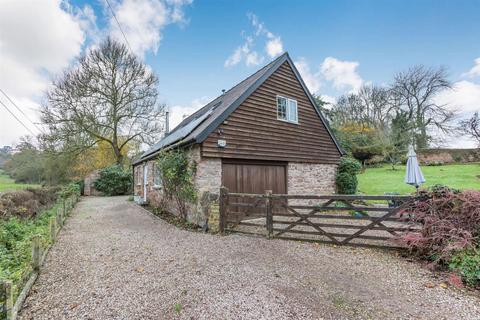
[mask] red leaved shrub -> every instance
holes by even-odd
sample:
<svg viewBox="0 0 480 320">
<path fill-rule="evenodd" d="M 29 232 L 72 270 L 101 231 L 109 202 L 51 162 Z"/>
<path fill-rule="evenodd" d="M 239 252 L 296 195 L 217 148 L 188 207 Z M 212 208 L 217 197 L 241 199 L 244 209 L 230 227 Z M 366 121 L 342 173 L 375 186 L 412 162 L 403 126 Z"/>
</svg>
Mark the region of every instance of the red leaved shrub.
<svg viewBox="0 0 480 320">
<path fill-rule="evenodd" d="M 399 241 L 408 247 L 411 251 L 424 257 L 432 260 L 436 263 L 448 262 L 452 254 L 459 250 L 472 247 L 478 246 L 480 241 L 480 191 L 465 191 L 461 192 L 444 187 L 437 187 L 430 191 L 422 191 L 416 199 L 404 210 L 400 214 L 404 219 L 422 224 L 421 231 L 409 232 L 399 237 Z"/>
</svg>

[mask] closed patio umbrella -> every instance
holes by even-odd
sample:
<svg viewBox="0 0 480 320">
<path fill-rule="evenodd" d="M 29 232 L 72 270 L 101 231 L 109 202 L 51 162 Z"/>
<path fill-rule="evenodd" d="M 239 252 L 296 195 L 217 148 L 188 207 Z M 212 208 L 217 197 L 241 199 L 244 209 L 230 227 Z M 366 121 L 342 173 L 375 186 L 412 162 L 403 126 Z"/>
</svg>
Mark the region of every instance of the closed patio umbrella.
<svg viewBox="0 0 480 320">
<path fill-rule="evenodd" d="M 419 186 L 426 181 L 423 175 L 417 160 L 416 154 L 412 145 L 410 145 L 409 150 L 407 155 L 408 159 L 407 161 L 406 168 L 405 183 L 415 186 L 418 190 Z"/>
</svg>

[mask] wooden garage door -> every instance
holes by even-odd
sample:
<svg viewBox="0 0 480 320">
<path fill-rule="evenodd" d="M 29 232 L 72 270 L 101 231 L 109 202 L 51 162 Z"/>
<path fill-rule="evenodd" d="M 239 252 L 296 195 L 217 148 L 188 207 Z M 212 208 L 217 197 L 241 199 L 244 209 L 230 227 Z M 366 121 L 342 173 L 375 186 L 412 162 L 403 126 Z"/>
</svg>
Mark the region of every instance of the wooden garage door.
<svg viewBox="0 0 480 320">
<path fill-rule="evenodd" d="M 222 184 L 229 189 L 229 192 L 242 193 L 249 193 L 264 194 L 266 190 L 272 190 L 273 193 L 280 194 L 287 194 L 287 180 L 286 163 L 280 162 L 242 161 L 235 161 L 223 160 L 222 167 Z M 250 212 L 249 216 L 257 216 L 265 214 L 263 209 L 250 210 L 240 207 L 231 207 L 236 212 L 241 213 Z M 250 203 L 248 199 L 231 199 L 235 202 L 242 203 Z M 243 218 L 241 214 L 238 218 Z"/>
</svg>

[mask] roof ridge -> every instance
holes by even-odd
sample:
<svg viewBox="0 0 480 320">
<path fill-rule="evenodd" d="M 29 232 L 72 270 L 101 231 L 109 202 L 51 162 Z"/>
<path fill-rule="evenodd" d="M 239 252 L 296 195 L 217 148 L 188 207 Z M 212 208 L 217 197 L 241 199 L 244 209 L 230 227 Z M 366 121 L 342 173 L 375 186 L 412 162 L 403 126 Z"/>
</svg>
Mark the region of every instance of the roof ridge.
<svg viewBox="0 0 480 320">
<path fill-rule="evenodd" d="M 175 132 L 176 130 L 181 128 L 183 123 L 187 123 L 199 113 L 202 111 L 212 103 L 221 97 L 227 94 L 237 87 L 244 83 L 251 78 L 256 75 L 263 71 L 275 63 L 284 56 L 289 54 L 286 50 L 285 52 L 264 66 L 237 83 L 229 89 L 220 95 L 216 97 L 210 101 L 190 115 L 182 120 L 169 134 Z"/>
</svg>

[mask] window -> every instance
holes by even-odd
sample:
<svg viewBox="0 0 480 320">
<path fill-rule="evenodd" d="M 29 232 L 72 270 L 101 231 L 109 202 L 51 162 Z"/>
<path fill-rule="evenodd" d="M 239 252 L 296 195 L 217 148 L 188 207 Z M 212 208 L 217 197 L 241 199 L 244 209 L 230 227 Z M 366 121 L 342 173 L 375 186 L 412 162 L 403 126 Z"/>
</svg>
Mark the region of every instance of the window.
<svg viewBox="0 0 480 320">
<path fill-rule="evenodd" d="M 142 181 L 141 176 L 140 166 L 136 166 L 138 167 L 135 167 L 136 173 L 136 177 L 137 185 L 141 185 Z"/>
<path fill-rule="evenodd" d="M 162 184 L 160 169 L 158 168 L 157 164 L 154 164 L 154 178 L 153 176 L 154 182 L 154 188 L 161 188 Z"/>
<path fill-rule="evenodd" d="M 277 96 L 277 119 L 293 123 L 298 123 L 298 118 L 297 101 L 295 100 L 286 98 L 281 96 Z"/>
</svg>

